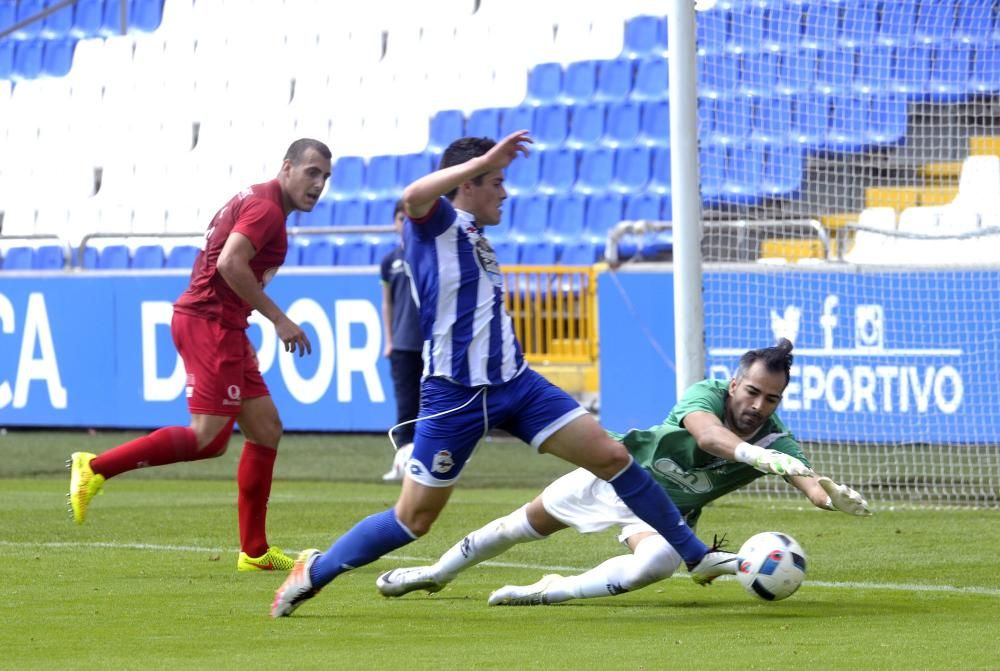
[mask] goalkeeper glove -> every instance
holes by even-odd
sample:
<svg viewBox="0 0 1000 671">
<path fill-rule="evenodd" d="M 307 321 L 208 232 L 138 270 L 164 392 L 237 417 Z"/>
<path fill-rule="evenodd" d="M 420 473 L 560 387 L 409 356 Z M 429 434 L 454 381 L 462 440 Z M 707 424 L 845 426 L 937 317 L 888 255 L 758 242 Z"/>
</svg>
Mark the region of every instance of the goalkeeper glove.
<svg viewBox="0 0 1000 671">
<path fill-rule="evenodd" d="M 857 516 L 868 516 L 872 514 L 867 502 L 858 492 L 845 485 L 838 484 L 828 477 L 822 477 L 817 480 L 828 495 L 828 509 L 835 510 Z"/>
<path fill-rule="evenodd" d="M 815 472 L 795 457 L 776 450 L 765 449 L 742 441 L 737 447 L 734 455 L 736 460 L 750 465 L 761 472 L 783 476 L 801 476 L 812 477 Z"/>
</svg>

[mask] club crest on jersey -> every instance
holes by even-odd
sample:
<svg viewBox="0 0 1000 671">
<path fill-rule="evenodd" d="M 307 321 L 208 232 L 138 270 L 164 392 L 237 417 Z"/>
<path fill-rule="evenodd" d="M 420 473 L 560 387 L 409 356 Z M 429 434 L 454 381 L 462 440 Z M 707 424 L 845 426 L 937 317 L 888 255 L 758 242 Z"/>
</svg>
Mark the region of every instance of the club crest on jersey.
<svg viewBox="0 0 1000 671">
<path fill-rule="evenodd" d="M 442 473 L 447 473 L 454 467 L 455 463 L 449 450 L 442 450 L 434 455 L 431 468 L 431 472 Z"/>
<path fill-rule="evenodd" d="M 477 239 L 473 238 L 475 254 L 482 268 L 489 277 L 494 286 L 503 288 L 503 280 L 495 252 L 491 245 L 485 236 L 479 235 Z"/>
</svg>

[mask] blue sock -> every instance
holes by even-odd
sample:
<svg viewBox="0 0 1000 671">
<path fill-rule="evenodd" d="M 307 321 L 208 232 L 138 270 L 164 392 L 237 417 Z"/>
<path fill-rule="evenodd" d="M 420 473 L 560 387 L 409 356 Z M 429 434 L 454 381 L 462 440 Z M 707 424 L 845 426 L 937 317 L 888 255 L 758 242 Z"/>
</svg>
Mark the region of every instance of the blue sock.
<svg viewBox="0 0 1000 671">
<path fill-rule="evenodd" d="M 374 514 L 362 520 L 334 542 L 332 546 L 315 560 L 311 567 L 310 576 L 314 588 L 318 590 L 342 573 L 365 565 L 390 552 L 411 542 L 417 538 L 397 520 L 394 509 L 390 509 Z"/>
<path fill-rule="evenodd" d="M 700 561 L 708 551 L 708 547 L 696 537 L 691 529 L 684 521 L 676 505 L 656 483 L 654 479 L 633 460 L 631 464 L 609 481 L 618 495 L 638 517 L 650 525 L 671 544 L 689 565 Z"/>
</svg>

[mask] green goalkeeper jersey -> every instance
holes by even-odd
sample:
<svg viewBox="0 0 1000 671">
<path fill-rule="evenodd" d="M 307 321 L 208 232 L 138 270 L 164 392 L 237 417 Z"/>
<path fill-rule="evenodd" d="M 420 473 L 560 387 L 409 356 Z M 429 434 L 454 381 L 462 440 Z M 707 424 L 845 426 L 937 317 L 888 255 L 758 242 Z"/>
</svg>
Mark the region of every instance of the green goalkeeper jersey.
<svg viewBox="0 0 1000 671">
<path fill-rule="evenodd" d="M 639 464 L 649 472 L 676 504 L 690 526 L 694 526 L 703 506 L 714 500 L 751 482 L 765 474 L 744 463 L 729 461 L 701 450 L 693 437 L 681 424 L 687 414 L 694 411 L 710 412 L 723 420 L 728 383 L 717 380 L 705 380 L 691 386 L 663 423 L 645 430 L 633 429 L 623 434 L 608 431 L 612 437 L 623 443 Z M 758 446 L 783 452 L 809 464 L 796 440 L 777 416 L 773 414 L 755 435 L 747 441 Z"/>
</svg>

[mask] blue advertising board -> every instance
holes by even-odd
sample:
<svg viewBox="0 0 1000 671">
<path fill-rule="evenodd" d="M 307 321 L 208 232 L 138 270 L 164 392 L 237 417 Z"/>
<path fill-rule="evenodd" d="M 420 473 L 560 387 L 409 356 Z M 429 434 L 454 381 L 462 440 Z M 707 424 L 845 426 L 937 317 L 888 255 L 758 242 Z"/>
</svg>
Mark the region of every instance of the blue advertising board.
<svg viewBox="0 0 1000 671">
<path fill-rule="evenodd" d="M 69 426 L 147 428 L 189 422 L 184 392 L 185 374 L 170 335 L 171 304 L 187 285 L 188 273 L 87 274 L 0 275 L 0 426 Z M 301 358 L 282 351 L 271 324 L 255 314 L 248 335 L 257 350 L 259 365 L 288 430 L 384 431 L 395 422 L 395 406 L 387 359 L 383 358 L 379 279 L 375 271 L 301 273 L 293 270 L 279 274 L 268 288 L 269 295 L 308 333 L 314 352 Z"/>
</svg>

